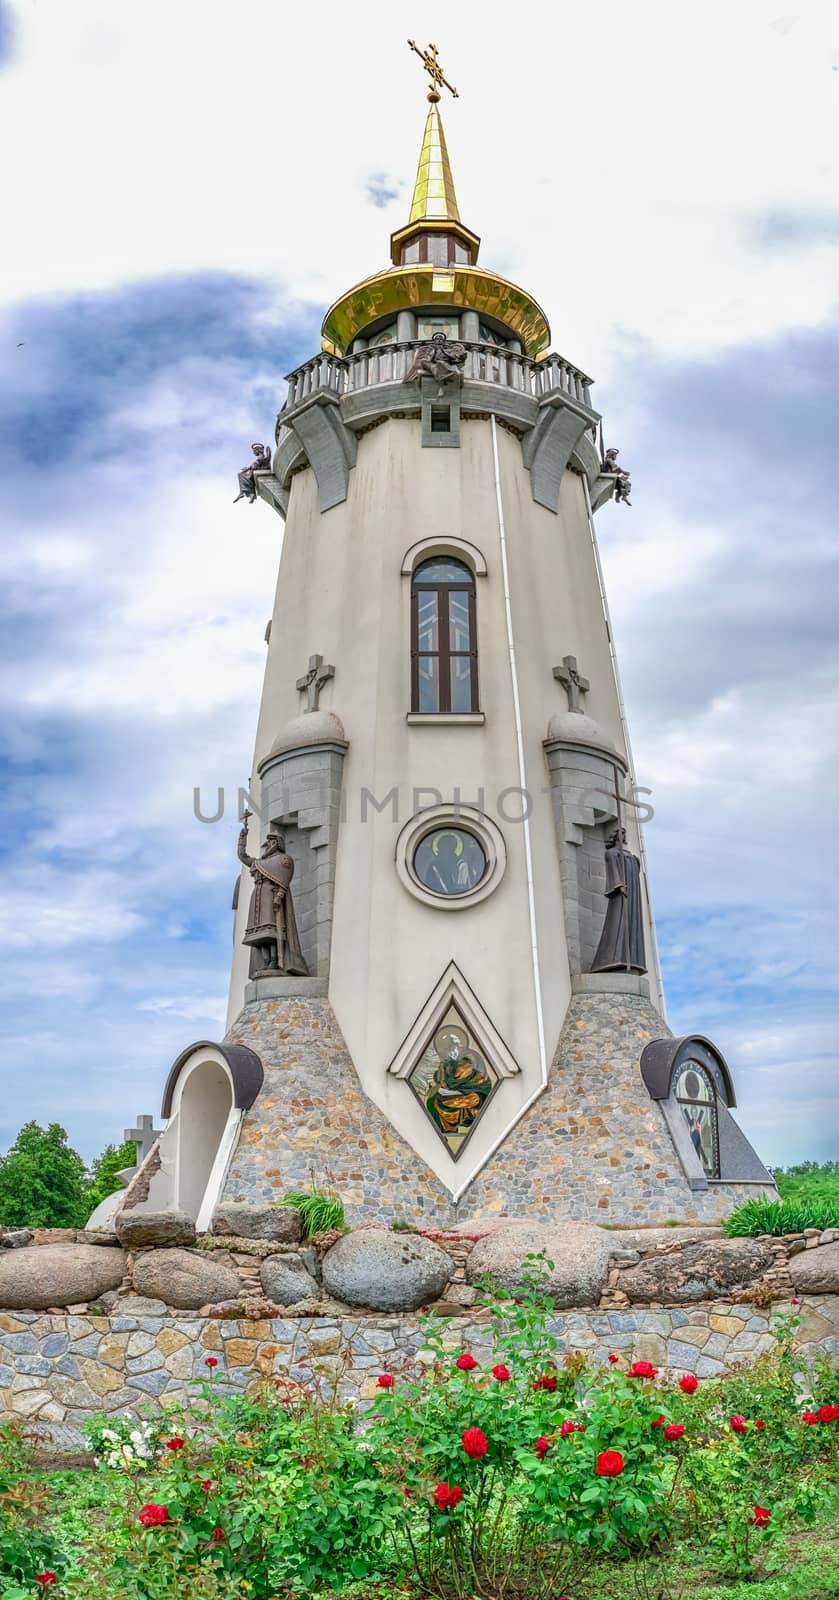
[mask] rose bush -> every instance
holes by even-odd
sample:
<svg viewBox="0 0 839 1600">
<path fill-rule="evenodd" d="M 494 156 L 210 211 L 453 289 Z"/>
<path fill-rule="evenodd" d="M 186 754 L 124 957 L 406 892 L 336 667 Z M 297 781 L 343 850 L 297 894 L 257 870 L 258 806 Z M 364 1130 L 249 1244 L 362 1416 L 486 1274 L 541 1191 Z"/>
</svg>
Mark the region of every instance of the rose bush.
<svg viewBox="0 0 839 1600">
<path fill-rule="evenodd" d="M 623 1356 L 593 1370 L 579 1354 L 563 1354 L 536 1281 L 522 1304 L 492 1306 L 481 1328 L 480 1355 L 452 1348 L 452 1325 L 433 1317 L 425 1323 L 421 1364 L 400 1360 L 370 1382 L 377 1396 L 364 1415 L 341 1400 L 341 1360 L 328 1399 L 283 1379 L 257 1380 L 245 1394 L 224 1395 L 211 1376 L 195 1386 L 195 1405 L 159 1415 L 147 1458 L 123 1460 L 103 1433 L 142 1428 L 134 1418 L 102 1425 L 98 1472 L 88 1478 L 86 1514 L 22 1467 L 27 1453 L 22 1429 L 0 1431 L 0 1596 L 9 1600 L 50 1592 L 59 1600 L 264 1600 L 302 1600 L 302 1596 L 394 1597 L 403 1589 L 438 1600 L 548 1600 L 585 1593 L 624 1595 L 620 1563 L 639 1575 L 640 1593 L 676 1592 L 666 1568 L 693 1547 L 726 1580 L 762 1577 L 779 1561 L 787 1531 L 812 1523 L 836 1479 L 839 1395 L 835 1365 L 824 1357 L 807 1376 L 806 1394 L 793 1344 L 796 1319 L 780 1318 L 775 1352 L 727 1378 L 689 1383 Z"/>
</svg>

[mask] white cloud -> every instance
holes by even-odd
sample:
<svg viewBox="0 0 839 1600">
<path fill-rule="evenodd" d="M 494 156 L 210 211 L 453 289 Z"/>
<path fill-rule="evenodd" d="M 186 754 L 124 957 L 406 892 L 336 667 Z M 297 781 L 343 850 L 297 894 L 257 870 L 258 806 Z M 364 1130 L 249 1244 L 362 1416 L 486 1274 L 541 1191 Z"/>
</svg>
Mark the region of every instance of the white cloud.
<svg viewBox="0 0 839 1600">
<path fill-rule="evenodd" d="M 804 239 L 768 253 L 750 224 L 770 213 L 836 215 L 835 16 L 829 4 L 803 4 L 796 28 L 784 36 L 762 0 L 617 3 L 543 8 L 515 62 L 503 60 L 509 13 L 467 0 L 456 8 L 431 0 L 423 25 L 445 43 L 444 62 L 461 92 L 445 115 L 462 213 L 485 237 L 485 259 L 532 288 L 551 314 L 558 348 L 605 377 L 626 334 L 640 328 L 662 349 L 701 352 L 825 320 L 836 297 L 836 248 Z M 388 3 L 366 0 L 351 8 L 292 9 L 264 0 L 179 0 L 115 7 L 112 0 L 41 0 L 19 8 L 19 55 L 5 73 L 0 139 L 16 156 L 6 164 L 0 203 L 8 231 L 4 280 L 6 297 L 105 286 L 167 271 L 226 270 L 276 276 L 294 298 L 320 307 L 387 259 L 387 230 L 403 221 L 405 194 L 383 209 L 365 197 L 383 165 L 404 182 L 413 179 L 424 111 L 422 74 Z"/>
</svg>

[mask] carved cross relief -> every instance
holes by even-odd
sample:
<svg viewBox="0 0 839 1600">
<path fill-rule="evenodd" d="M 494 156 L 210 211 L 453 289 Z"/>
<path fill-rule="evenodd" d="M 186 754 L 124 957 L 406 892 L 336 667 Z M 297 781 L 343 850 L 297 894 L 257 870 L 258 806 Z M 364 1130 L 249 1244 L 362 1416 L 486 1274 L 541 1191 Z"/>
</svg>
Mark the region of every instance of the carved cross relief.
<svg viewBox="0 0 839 1600">
<path fill-rule="evenodd" d="M 323 656 L 318 653 L 309 657 L 308 671 L 295 682 L 298 690 L 307 694 L 306 712 L 313 712 L 319 709 L 320 692 L 325 683 L 334 677 L 335 669 L 333 665 L 324 663 Z"/>
<path fill-rule="evenodd" d="M 579 673 L 576 656 L 566 654 L 560 666 L 554 667 L 553 674 L 566 691 L 568 698 L 568 708 L 570 712 L 581 714 L 585 711 L 582 702 L 590 687 L 590 681 Z"/>
</svg>

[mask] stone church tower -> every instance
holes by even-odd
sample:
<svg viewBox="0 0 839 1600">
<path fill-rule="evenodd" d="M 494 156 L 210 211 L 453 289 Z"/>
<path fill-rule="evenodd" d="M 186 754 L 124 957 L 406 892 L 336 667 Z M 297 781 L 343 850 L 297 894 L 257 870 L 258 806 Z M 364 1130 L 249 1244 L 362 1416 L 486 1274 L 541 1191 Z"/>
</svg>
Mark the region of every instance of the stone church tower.
<svg viewBox="0 0 839 1600">
<path fill-rule="evenodd" d="M 242 840 L 227 1037 L 190 1046 L 171 1069 L 149 1205 L 178 1204 L 208 1226 L 218 1202 L 263 1204 L 310 1183 L 339 1190 L 352 1220 L 401 1218 L 438 1227 L 485 1214 L 619 1222 L 715 1218 L 773 1182 L 731 1117 L 733 1082 L 720 1052 L 702 1035 L 674 1040 L 667 1030 L 631 762 L 592 514 L 628 482 L 600 452 L 590 378 L 553 349 L 547 317 L 531 295 L 482 263 L 479 237 L 461 221 L 439 108 L 440 69 L 429 54 L 430 100 L 409 218 L 391 237 L 391 266 L 347 290 L 325 314 L 321 349 L 289 376 L 272 452 L 239 481 L 286 520 L 249 791 L 253 811 Z"/>
</svg>

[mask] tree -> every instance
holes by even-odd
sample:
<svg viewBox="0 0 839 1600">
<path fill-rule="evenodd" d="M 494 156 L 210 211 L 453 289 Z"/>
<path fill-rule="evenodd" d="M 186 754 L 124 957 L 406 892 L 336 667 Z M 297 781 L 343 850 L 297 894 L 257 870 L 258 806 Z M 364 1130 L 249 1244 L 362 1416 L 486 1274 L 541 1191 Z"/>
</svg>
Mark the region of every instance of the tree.
<svg viewBox="0 0 839 1600">
<path fill-rule="evenodd" d="M 99 1203 L 110 1195 L 123 1187 L 117 1175 L 120 1170 L 135 1166 L 136 1162 L 136 1146 L 130 1142 L 125 1142 L 117 1146 L 109 1143 L 100 1156 L 93 1160 L 88 1176 L 88 1184 L 86 1198 L 86 1216 L 90 1215 Z"/>
<path fill-rule="evenodd" d="M 20 1131 L 14 1144 L 5 1157 L 0 1158 L 0 1224 L 9 1227 L 82 1227 L 88 1214 L 86 1194 L 86 1168 L 82 1157 L 68 1145 L 66 1130 L 54 1122 L 45 1129 L 31 1120 Z"/>
</svg>

